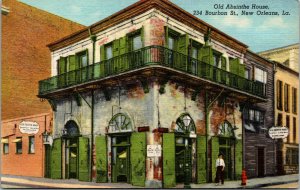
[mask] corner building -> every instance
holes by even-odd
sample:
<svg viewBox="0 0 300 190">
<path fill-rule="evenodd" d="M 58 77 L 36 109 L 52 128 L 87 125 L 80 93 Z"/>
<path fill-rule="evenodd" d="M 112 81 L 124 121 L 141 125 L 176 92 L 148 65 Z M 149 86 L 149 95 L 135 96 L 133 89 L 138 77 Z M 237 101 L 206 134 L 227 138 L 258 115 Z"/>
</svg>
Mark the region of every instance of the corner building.
<svg viewBox="0 0 300 190">
<path fill-rule="evenodd" d="M 269 101 L 266 92 L 272 81 L 260 81 L 246 78 L 247 65 L 253 67 L 252 63 L 245 62 L 245 56 L 248 51 L 247 46 L 188 13 L 167 0 L 147 0 L 138 2 L 118 12 L 103 20 L 60 40 L 48 45 L 52 53 L 52 77 L 39 82 L 39 97 L 49 101 L 54 112 L 53 148 L 51 154 L 51 178 L 76 178 L 83 181 L 112 182 L 126 182 L 137 186 L 173 188 L 177 183 L 189 182 L 194 183 L 205 183 L 213 181 L 215 177 L 215 161 L 219 152 L 225 154 L 226 170 L 226 180 L 240 179 L 243 165 L 243 111 L 248 104 L 255 104 Z M 262 68 L 273 66 L 258 61 L 257 64 Z"/>
</svg>

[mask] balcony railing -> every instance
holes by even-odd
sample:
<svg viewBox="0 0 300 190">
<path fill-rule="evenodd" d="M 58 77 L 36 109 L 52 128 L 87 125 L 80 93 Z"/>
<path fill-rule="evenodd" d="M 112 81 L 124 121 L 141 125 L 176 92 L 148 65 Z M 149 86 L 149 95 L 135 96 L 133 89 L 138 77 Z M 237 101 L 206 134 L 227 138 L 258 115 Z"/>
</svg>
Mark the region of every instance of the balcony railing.
<svg viewBox="0 0 300 190">
<path fill-rule="evenodd" d="M 75 70 L 40 81 L 39 82 L 39 95 L 44 95 L 53 91 L 80 84 L 90 81 L 94 81 L 106 77 L 111 76 L 133 70 L 151 65 L 158 65 L 170 68 L 194 75 L 195 76 L 230 87 L 261 97 L 265 97 L 266 92 L 266 88 L 265 84 L 257 81 L 252 81 L 237 75 L 185 55 L 161 46 L 149 46 L 138 50 L 134 51 L 106 60 Z"/>
</svg>

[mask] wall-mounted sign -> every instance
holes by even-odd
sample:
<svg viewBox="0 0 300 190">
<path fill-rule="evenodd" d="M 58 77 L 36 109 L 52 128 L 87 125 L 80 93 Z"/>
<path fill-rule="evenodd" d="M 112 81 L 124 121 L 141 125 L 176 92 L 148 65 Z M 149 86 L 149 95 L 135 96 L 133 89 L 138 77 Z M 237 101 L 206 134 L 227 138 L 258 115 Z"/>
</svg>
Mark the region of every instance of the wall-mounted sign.
<svg viewBox="0 0 300 190">
<path fill-rule="evenodd" d="M 147 145 L 147 157 L 161 157 L 161 145 Z"/>
<path fill-rule="evenodd" d="M 21 133 L 32 134 L 37 134 L 39 130 L 39 126 L 37 122 L 29 121 L 22 121 L 19 125 L 19 129 Z"/>
<path fill-rule="evenodd" d="M 269 130 L 269 136 L 273 139 L 282 139 L 287 137 L 289 133 L 289 131 L 287 127 L 283 127 L 279 126 L 280 127 L 271 127 Z"/>
</svg>

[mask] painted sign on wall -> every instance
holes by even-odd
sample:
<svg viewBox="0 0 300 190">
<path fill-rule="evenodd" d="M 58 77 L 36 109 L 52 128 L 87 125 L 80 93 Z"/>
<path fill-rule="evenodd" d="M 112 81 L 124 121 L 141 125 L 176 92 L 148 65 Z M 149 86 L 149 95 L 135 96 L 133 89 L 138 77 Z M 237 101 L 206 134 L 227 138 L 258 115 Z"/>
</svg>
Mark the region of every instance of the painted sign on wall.
<svg viewBox="0 0 300 190">
<path fill-rule="evenodd" d="M 32 134 L 37 134 L 39 130 L 39 126 L 37 122 L 31 121 L 22 121 L 19 125 L 19 129 L 21 133 Z"/>
<path fill-rule="evenodd" d="M 289 131 L 287 127 L 271 127 L 269 130 L 269 136 L 273 139 L 282 139 L 287 137 L 289 132 Z"/>
</svg>

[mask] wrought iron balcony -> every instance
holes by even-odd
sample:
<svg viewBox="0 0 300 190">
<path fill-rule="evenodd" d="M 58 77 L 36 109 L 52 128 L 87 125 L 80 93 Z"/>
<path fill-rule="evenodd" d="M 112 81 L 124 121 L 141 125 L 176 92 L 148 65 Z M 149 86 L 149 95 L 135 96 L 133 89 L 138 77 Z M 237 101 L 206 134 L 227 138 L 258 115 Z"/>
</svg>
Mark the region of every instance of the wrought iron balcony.
<svg viewBox="0 0 300 190">
<path fill-rule="evenodd" d="M 152 65 L 158 65 L 184 72 L 215 83 L 220 84 L 264 98 L 266 94 L 266 84 L 256 81 L 252 81 L 232 73 L 185 55 L 161 46 L 149 46 L 138 50 L 134 51 L 106 60 L 72 71 L 43 80 L 39 81 L 39 96 L 41 96 L 59 89 L 63 89 L 64 88 L 82 84 L 91 81 L 95 81 L 110 76 L 145 67 Z"/>
</svg>

